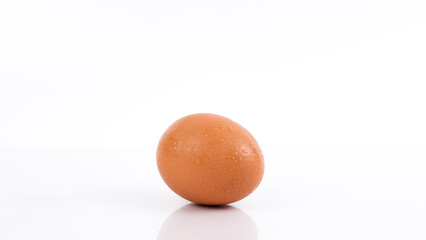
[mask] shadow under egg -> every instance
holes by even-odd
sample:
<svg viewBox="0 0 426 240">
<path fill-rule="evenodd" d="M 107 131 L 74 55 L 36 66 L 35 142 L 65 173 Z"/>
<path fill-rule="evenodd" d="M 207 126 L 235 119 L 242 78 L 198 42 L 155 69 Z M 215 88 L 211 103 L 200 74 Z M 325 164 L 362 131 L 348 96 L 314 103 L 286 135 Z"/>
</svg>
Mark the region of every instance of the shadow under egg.
<svg viewBox="0 0 426 240">
<path fill-rule="evenodd" d="M 219 239 L 228 240 L 238 240 L 236 239 L 253 240 L 258 239 L 257 231 L 257 227 L 254 221 L 245 213 L 241 210 L 235 207 L 227 205 L 217 206 L 205 206 L 191 203 L 180 208 L 168 217 L 162 225 L 158 235 L 157 240 L 176 240 L 180 239 L 189 240 L 201 239 L 206 240 L 215 240 Z"/>
</svg>

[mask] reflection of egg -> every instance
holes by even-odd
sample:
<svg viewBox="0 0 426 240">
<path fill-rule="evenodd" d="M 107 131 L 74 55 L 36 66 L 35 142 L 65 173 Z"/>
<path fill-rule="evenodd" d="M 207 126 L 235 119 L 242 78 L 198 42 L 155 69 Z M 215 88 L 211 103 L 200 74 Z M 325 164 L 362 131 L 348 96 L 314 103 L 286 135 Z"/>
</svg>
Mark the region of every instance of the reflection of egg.
<svg viewBox="0 0 426 240">
<path fill-rule="evenodd" d="M 161 138 L 157 150 L 157 164 L 161 175 L 165 182 L 175 193 L 188 200 L 196 203 L 208 205 L 217 205 L 226 204 L 240 200 L 249 195 L 259 184 L 263 176 L 264 167 L 263 156 L 257 142 L 249 132 L 238 124 L 224 117 L 212 114 L 195 114 L 179 119 L 168 128 Z"/>
<path fill-rule="evenodd" d="M 187 240 L 258 240 L 257 227 L 254 221 L 245 213 L 239 209 L 228 205 L 223 206 L 207 207 L 194 204 L 189 204 L 180 208 L 167 218 L 161 227 L 157 239 L 158 240 L 182 239 Z"/>
</svg>

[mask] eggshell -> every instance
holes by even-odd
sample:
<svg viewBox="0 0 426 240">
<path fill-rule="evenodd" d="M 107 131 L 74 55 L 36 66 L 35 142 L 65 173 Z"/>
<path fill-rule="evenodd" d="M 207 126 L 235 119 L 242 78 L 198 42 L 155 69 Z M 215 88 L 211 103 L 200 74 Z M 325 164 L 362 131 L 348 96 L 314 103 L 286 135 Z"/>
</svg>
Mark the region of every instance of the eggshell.
<svg viewBox="0 0 426 240">
<path fill-rule="evenodd" d="M 157 152 L 157 166 L 164 181 L 175 193 L 188 200 L 197 203 L 207 205 L 220 205 L 234 202 L 243 199 L 256 189 L 263 177 L 264 167 L 263 155 L 257 142 L 249 132 L 238 124 L 227 118 L 212 114 L 194 114 L 182 118 L 173 123 L 165 132 L 159 142 Z"/>
</svg>

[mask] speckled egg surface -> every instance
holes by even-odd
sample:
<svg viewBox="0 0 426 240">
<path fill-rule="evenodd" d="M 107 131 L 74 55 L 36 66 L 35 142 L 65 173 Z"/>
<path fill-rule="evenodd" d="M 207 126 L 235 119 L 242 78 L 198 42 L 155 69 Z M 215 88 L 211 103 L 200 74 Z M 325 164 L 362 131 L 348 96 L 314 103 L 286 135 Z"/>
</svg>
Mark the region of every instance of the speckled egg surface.
<svg viewBox="0 0 426 240">
<path fill-rule="evenodd" d="M 256 189 L 263 177 L 264 167 L 263 155 L 257 142 L 246 129 L 229 119 L 218 115 L 202 113 L 190 115 L 182 118 L 173 123 L 165 132 L 159 142 L 157 150 L 157 166 L 164 181 L 175 193 L 188 200 L 197 203 L 207 205 L 220 205 L 234 202 L 243 199 Z"/>
</svg>

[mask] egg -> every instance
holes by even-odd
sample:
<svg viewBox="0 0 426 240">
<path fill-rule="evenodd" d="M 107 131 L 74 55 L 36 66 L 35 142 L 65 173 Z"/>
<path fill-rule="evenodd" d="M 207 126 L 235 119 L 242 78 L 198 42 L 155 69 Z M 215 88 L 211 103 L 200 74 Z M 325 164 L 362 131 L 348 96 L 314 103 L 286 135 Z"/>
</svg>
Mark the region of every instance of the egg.
<svg viewBox="0 0 426 240">
<path fill-rule="evenodd" d="M 230 119 L 214 114 L 201 113 L 187 116 L 176 121 L 167 129 L 160 139 L 157 150 L 157 165 L 161 176 L 170 189 L 183 198 L 195 203 L 206 205 L 222 205 L 238 201 L 246 197 L 255 190 L 262 180 L 264 171 L 264 161 L 262 152 L 256 140 L 246 129 Z"/>
</svg>

